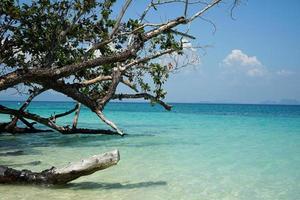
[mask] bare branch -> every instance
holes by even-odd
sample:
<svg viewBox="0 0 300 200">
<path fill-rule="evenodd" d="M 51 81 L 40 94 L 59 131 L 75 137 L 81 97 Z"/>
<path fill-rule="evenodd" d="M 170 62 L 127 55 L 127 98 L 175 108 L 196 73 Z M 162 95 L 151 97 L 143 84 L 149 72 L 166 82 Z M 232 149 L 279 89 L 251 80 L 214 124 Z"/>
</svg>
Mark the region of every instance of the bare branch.
<svg viewBox="0 0 300 200">
<path fill-rule="evenodd" d="M 171 29 L 170 31 L 178 35 L 180 35 L 184 37 L 192 39 L 196 39 L 197 38 L 193 36 L 186 33 L 181 32 L 176 30 Z"/>
<path fill-rule="evenodd" d="M 213 0 L 212 2 L 203 9 L 196 13 L 186 21 L 190 22 L 202 15 L 208 10 L 212 7 L 216 5 L 217 4 L 223 0 Z"/>
<path fill-rule="evenodd" d="M 19 109 L 20 112 L 24 111 L 29 105 L 34 98 L 43 92 L 47 90 L 46 88 L 41 88 L 43 89 L 36 88 L 31 94 L 28 98 Z M 18 121 L 19 118 L 16 116 L 14 116 L 12 120 L 5 128 L 8 130 L 13 129 L 16 125 Z M 31 124 L 29 123 L 27 123 L 27 121 L 21 118 L 20 119 L 23 123 L 31 128 L 33 128 Z"/>
<path fill-rule="evenodd" d="M 186 0 L 184 12 L 184 17 L 186 18 L 187 17 L 187 13 L 189 0 Z"/>
<path fill-rule="evenodd" d="M 54 122 L 55 122 L 57 118 L 63 117 L 72 113 L 78 109 L 79 105 L 77 104 L 76 103 L 75 107 L 65 112 L 57 114 L 48 118 L 50 120 Z"/>
<path fill-rule="evenodd" d="M 126 0 L 126 1 L 121 10 L 116 20 L 115 26 L 114 27 L 111 33 L 110 37 L 114 36 L 118 29 L 120 25 L 120 23 L 125 13 L 132 1 L 133 0 Z"/>
<path fill-rule="evenodd" d="M 203 17 L 198 17 L 201 19 L 205 21 L 206 22 L 207 22 L 213 26 L 213 32 L 211 33 L 215 34 L 215 33 L 217 29 L 217 28 L 213 21 L 210 20 Z"/>
<path fill-rule="evenodd" d="M 23 70 L 19 69 L 13 72 L 0 76 L 0 91 L 8 88 L 18 84 L 22 82 L 29 81 L 35 82 L 36 81 L 42 82 L 50 77 L 53 80 L 58 79 L 62 77 L 68 76 L 80 70 L 95 67 L 100 65 L 118 62 L 125 61 L 133 55 L 140 49 L 135 45 L 124 51 L 120 53 L 115 54 L 108 56 L 103 56 L 91 60 L 85 61 L 78 63 L 76 63 L 62 67 L 54 67 L 50 69 L 46 69 L 40 68 L 32 70 Z"/>
<path fill-rule="evenodd" d="M 111 98 L 113 94 L 114 94 L 119 83 L 121 78 L 121 72 L 118 68 L 114 68 L 113 70 L 112 79 L 109 87 L 105 95 L 99 102 L 102 108 L 103 107 L 106 105 L 106 104 Z"/>
<path fill-rule="evenodd" d="M 78 121 L 80 111 L 81 103 L 77 103 L 78 107 L 77 105 L 77 111 L 76 109 L 75 115 L 73 121 L 72 128 L 73 130 L 76 129 Z"/>
<path fill-rule="evenodd" d="M 127 99 L 137 99 L 142 98 L 146 100 L 148 100 L 148 99 L 163 106 L 166 110 L 170 111 L 172 107 L 172 106 L 169 105 L 162 101 L 163 100 L 158 99 L 152 95 L 147 93 L 139 93 L 135 94 L 115 94 L 112 99 L 120 99 L 118 100 Z"/>
<path fill-rule="evenodd" d="M 134 83 L 133 85 L 133 83 L 126 79 L 121 78 L 121 82 L 125 85 L 127 86 L 136 92 L 138 92 L 137 88 L 136 87 Z"/>
<path fill-rule="evenodd" d="M 95 78 L 88 80 L 86 80 L 78 84 L 78 85 L 83 86 L 87 86 L 98 82 L 110 80 L 113 78 L 110 76 L 105 76 L 101 75 L 99 76 L 98 76 Z"/>
<path fill-rule="evenodd" d="M 150 10 L 152 8 L 156 8 L 158 6 L 166 4 L 179 3 L 184 3 L 186 8 L 188 6 L 186 5 L 199 4 L 203 4 L 207 5 L 207 3 L 206 3 L 201 0 L 189 2 L 186 0 L 156 0 L 158 1 L 151 0 L 151 1 L 146 8 L 140 17 L 139 21 L 142 22 L 145 18 L 147 14 Z M 184 9 L 187 10 L 187 8 Z"/>
<path fill-rule="evenodd" d="M 95 111 L 98 117 L 104 122 L 108 125 L 112 127 L 119 135 L 123 136 L 124 134 L 112 121 L 108 120 L 100 110 L 97 110 Z"/>
<path fill-rule="evenodd" d="M 121 71 L 125 71 L 127 69 L 131 67 L 148 61 L 159 57 L 163 55 L 171 53 L 175 51 L 175 49 L 166 49 L 168 50 L 161 51 L 156 53 L 149 56 L 147 56 L 143 58 L 141 58 L 130 63 L 122 67 L 121 66 Z"/>
<path fill-rule="evenodd" d="M 167 30 L 169 30 L 179 25 L 180 24 L 185 24 L 189 21 L 183 17 L 179 17 L 166 23 L 162 25 L 158 28 L 150 31 L 145 34 L 143 38 L 144 40 L 145 41 L 146 41 L 158 35 Z"/>
<path fill-rule="evenodd" d="M 0 113 L 13 115 L 19 118 L 26 118 L 37 122 L 51 128 L 63 133 L 65 131 L 65 127 L 62 127 L 57 125 L 47 118 L 42 117 L 36 114 L 33 114 L 29 112 L 21 111 L 13 109 L 8 108 L 2 105 L 0 105 Z"/>
<path fill-rule="evenodd" d="M 231 8 L 230 13 L 232 19 L 235 20 L 234 15 L 233 17 L 233 12 L 236 6 L 237 7 L 241 2 L 241 0 L 234 0 L 234 1 Z"/>
</svg>

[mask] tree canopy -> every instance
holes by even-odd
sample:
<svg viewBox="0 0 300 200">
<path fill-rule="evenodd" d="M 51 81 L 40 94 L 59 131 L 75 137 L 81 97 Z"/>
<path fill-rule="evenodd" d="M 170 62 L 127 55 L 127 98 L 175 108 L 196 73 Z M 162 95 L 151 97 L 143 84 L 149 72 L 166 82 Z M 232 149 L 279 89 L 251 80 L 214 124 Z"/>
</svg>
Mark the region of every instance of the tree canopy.
<svg viewBox="0 0 300 200">
<path fill-rule="evenodd" d="M 170 73 L 186 64 L 173 61 L 180 56 L 189 56 L 186 49 L 191 48 L 188 41 L 196 38 L 189 34 L 189 28 L 193 21 L 203 16 L 207 11 L 220 4 L 221 0 L 202 1 L 196 0 L 149 0 L 147 5 L 137 18 L 131 18 L 126 15 L 130 6 L 134 6 L 134 0 L 117 1 L 113 0 L 74 0 L 70 1 L 64 0 L 53 1 L 49 0 L 40 0 L 28 2 L 23 2 L 12 0 L 1 0 L 0 5 L 0 65 L 1 69 L 0 86 L 0 91 L 12 88 L 24 87 L 29 94 L 29 98 L 19 110 L 13 109 L 0 105 L 0 113 L 13 115 L 14 127 L 17 120 L 30 124 L 26 119 L 37 122 L 63 133 L 77 132 L 76 130 L 67 126 L 60 126 L 55 123 L 55 119 L 69 114 L 78 109 L 79 104 L 69 111 L 47 118 L 28 112 L 26 108 L 33 98 L 43 92 L 51 89 L 70 97 L 75 101 L 86 106 L 104 122 L 110 126 L 119 134 L 123 135 L 122 131 L 112 122 L 105 117 L 103 113 L 106 104 L 113 99 L 134 99 L 143 98 L 162 105 L 168 111 L 172 107 L 164 102 L 166 92 L 163 87 L 168 78 Z M 178 16 L 158 23 L 150 22 L 147 18 L 150 12 L 159 12 L 160 7 L 174 5 L 180 6 L 182 11 Z M 118 85 L 124 85 L 132 90 L 132 93 L 116 93 Z M 193 13 L 188 10 L 190 6 L 197 6 L 198 10 Z M 234 7 L 239 1 L 228 1 Z M 188 63 L 193 62 L 193 58 L 188 58 Z M 121 4 L 120 9 L 115 8 L 117 4 Z"/>
</svg>

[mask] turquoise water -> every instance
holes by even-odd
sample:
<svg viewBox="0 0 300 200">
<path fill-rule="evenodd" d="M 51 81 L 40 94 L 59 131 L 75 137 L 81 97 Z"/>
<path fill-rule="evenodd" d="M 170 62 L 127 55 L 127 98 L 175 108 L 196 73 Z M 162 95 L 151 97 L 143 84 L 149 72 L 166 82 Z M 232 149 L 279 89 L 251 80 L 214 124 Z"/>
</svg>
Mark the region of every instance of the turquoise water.
<svg viewBox="0 0 300 200">
<path fill-rule="evenodd" d="M 170 112 L 165 111 L 158 106 L 152 107 L 147 104 L 139 103 L 111 103 L 105 112 L 107 116 L 119 125 L 129 135 L 125 137 L 96 135 L 75 135 L 67 136 L 56 133 L 29 134 L 20 136 L 4 135 L 0 136 L 0 153 L 18 150 L 23 150 L 25 154 L 17 156 L 0 156 L 0 163 L 20 169 L 25 168 L 38 171 L 53 166 L 62 166 L 70 161 L 76 160 L 113 149 L 120 149 L 121 159 L 118 165 L 92 175 L 80 178 L 65 186 L 55 187 L 46 187 L 18 185 L 0 185 L 0 199 L 121 199 L 151 200 L 160 199 L 209 200 L 216 199 L 245 200 L 266 199 L 295 200 L 300 199 L 300 106 L 256 105 L 189 104 L 174 104 L 174 110 Z M 55 103 L 47 102 L 34 102 L 28 110 L 46 116 L 54 112 L 64 111 L 72 107 L 72 103 L 64 102 Z M 79 126 L 94 128 L 108 128 L 86 109 L 81 109 Z M 58 122 L 61 124 L 71 123 L 73 115 Z M 1 102 L 12 107 L 18 107 L 17 102 Z M 39 165 L 30 165 L 31 161 L 41 161 Z M 0 122 L 9 119 L 0 115 Z"/>
</svg>

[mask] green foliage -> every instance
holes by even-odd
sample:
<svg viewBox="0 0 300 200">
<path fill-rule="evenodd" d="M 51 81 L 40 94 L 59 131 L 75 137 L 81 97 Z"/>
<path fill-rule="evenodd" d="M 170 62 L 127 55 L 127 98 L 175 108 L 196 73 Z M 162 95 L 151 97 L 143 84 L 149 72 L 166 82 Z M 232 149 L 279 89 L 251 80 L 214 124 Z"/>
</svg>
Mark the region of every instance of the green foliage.
<svg viewBox="0 0 300 200">
<path fill-rule="evenodd" d="M 157 98 L 159 99 L 161 98 L 165 98 L 166 93 L 162 88 L 163 84 L 165 83 L 169 76 L 169 71 L 166 66 L 162 66 L 161 64 L 155 63 L 151 63 L 150 66 L 150 74 L 152 78 L 153 82 L 155 86 L 154 93 L 155 93 Z"/>
<path fill-rule="evenodd" d="M 104 0 L 100 1 L 92 0 L 59 0 L 55 1 L 47 0 L 36 0 L 29 3 L 20 4 L 14 0 L 0 0 L 0 38 L 1 42 L 0 51 L 0 56 L 1 66 L 12 69 L 27 69 L 61 67 L 72 64 L 95 58 L 94 52 L 87 51 L 93 44 L 102 42 L 110 38 L 110 33 L 116 23 L 114 16 L 119 13 L 114 13 L 113 7 L 117 0 Z M 168 68 L 159 64 L 154 62 L 141 63 L 145 66 L 137 69 L 128 70 L 127 75 L 128 79 L 133 81 L 140 90 L 154 94 L 157 99 L 164 98 L 166 93 L 163 89 L 163 85 L 167 81 L 169 74 Z M 129 19 L 125 22 L 120 24 L 120 28 L 113 39 L 111 43 L 101 47 L 96 51 L 103 56 L 109 56 L 117 53 L 123 50 L 128 44 L 129 36 L 121 33 L 128 33 L 134 31 L 134 40 L 146 32 L 142 25 L 138 19 Z M 180 52 L 182 48 L 176 36 L 170 31 L 166 31 L 148 41 L 144 46 L 148 53 L 154 53 L 161 50 L 172 49 Z M 78 82 L 91 79 L 101 75 L 111 75 L 113 69 L 117 63 L 104 65 L 90 69 L 82 70 L 73 75 L 74 82 Z M 97 94 L 104 95 L 110 85 L 110 81 L 105 81 L 94 85 L 81 88 L 81 92 L 92 97 Z M 152 83 L 147 83 L 146 75 L 151 77 Z M 122 64 L 128 63 L 136 58 L 130 58 Z M 147 55 L 142 53 L 136 57 Z"/>
<path fill-rule="evenodd" d="M 99 4 L 94 0 L 81 0 L 69 1 L 65 0 L 59 1 L 42 0 L 34 1 L 30 4 L 24 4 L 20 5 L 12 0 L 5 0 L 0 3 L 1 11 L 0 22 L 2 27 L 1 40 L 9 40 L 13 48 L 1 49 L 1 60 L 6 66 L 14 68 L 14 67 L 25 68 L 34 66 L 39 67 L 63 66 L 69 64 L 81 61 L 86 57 L 85 53 L 88 45 L 93 41 L 100 40 L 107 37 L 109 29 L 114 26 L 114 20 L 108 19 L 112 11 L 111 8 L 115 1 L 105 1 Z M 97 10 L 101 10 L 101 14 L 96 14 Z"/>
</svg>

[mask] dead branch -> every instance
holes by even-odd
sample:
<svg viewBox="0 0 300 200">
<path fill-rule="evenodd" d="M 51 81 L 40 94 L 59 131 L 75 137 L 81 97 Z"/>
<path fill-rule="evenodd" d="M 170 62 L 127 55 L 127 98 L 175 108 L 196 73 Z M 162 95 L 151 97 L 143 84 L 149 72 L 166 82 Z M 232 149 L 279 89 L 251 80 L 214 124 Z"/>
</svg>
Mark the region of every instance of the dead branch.
<svg viewBox="0 0 300 200">
<path fill-rule="evenodd" d="M 169 105 L 161 100 L 156 98 L 152 95 L 147 93 L 138 93 L 136 94 L 115 94 L 113 97 L 113 99 L 120 99 L 118 100 L 127 99 L 137 99 L 142 98 L 146 100 L 150 100 L 155 103 L 157 103 L 163 106 L 166 110 L 170 111 L 172 107 L 172 106 Z"/>
<path fill-rule="evenodd" d="M 114 150 L 106 153 L 93 156 L 75 163 L 71 163 L 63 168 L 58 168 L 54 167 L 45 170 L 41 172 L 33 172 L 29 170 L 18 170 L 4 166 L 0 166 L 0 183 L 10 184 L 14 183 L 33 184 L 51 184 L 55 185 L 60 184 L 65 184 L 82 176 L 86 176 L 94 173 L 100 170 L 103 170 L 117 164 L 120 159 L 119 150 Z"/>
</svg>

